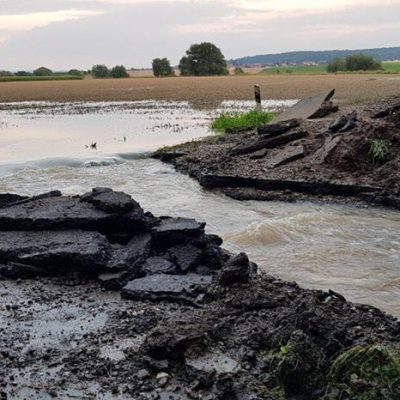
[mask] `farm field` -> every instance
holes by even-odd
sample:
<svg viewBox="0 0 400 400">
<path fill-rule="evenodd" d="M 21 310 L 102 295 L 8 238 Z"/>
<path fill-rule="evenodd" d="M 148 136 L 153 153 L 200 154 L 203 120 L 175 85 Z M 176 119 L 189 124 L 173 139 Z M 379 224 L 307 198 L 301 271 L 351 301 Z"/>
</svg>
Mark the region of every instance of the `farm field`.
<svg viewBox="0 0 400 400">
<path fill-rule="evenodd" d="M 35 101 L 59 101 L 63 102 L 78 101 L 109 101 L 160 100 L 188 101 L 195 105 L 214 108 L 221 100 L 248 100 L 253 99 L 253 84 L 260 84 L 263 99 L 295 99 L 307 97 L 332 88 L 336 89 L 336 98 L 343 103 L 352 103 L 366 101 L 400 94 L 400 76 L 379 74 L 325 75 L 285 75 L 255 75 L 216 77 L 139 78 L 102 80 L 96 79 L 86 79 L 78 81 L 1 82 L 0 102 Z"/>
</svg>

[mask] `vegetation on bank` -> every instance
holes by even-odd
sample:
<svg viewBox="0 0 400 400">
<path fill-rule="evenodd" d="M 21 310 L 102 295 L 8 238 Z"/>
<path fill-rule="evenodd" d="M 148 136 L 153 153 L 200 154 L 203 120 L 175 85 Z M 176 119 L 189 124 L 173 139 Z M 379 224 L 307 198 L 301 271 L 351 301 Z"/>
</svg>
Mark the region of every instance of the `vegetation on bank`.
<svg viewBox="0 0 400 400">
<path fill-rule="evenodd" d="M 368 346 L 356 346 L 346 351 L 337 357 L 331 368 L 329 378 L 328 392 L 336 393 L 338 398 L 342 399 L 367 400 L 396 400 L 400 398 L 400 353 L 379 345 L 370 345 Z"/>
<path fill-rule="evenodd" d="M 390 152 L 391 147 L 391 143 L 389 140 L 379 139 L 375 139 L 370 142 L 370 153 L 372 157 L 372 161 L 374 164 L 385 161 L 387 158 Z"/>
<path fill-rule="evenodd" d="M 252 110 L 245 113 L 223 113 L 215 119 L 212 123 L 211 128 L 218 131 L 223 131 L 227 133 L 237 132 L 241 130 L 251 129 L 260 126 L 269 122 L 273 119 L 273 113 L 269 112 L 261 112 L 256 110 Z"/>
</svg>

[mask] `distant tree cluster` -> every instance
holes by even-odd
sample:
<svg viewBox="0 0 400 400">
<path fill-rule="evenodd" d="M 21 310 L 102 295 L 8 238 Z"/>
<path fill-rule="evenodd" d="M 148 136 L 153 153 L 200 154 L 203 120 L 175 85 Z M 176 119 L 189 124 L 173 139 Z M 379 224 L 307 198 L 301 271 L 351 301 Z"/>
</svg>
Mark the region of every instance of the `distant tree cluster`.
<svg viewBox="0 0 400 400">
<path fill-rule="evenodd" d="M 154 76 L 159 77 L 163 77 L 174 76 L 175 74 L 170 64 L 170 61 L 166 58 L 155 58 L 152 62 L 152 68 Z"/>
<path fill-rule="evenodd" d="M 0 70 L 0 75 L 1 77 L 8 76 L 13 76 L 13 73 L 9 71 L 3 70 L 1 72 Z"/>
<path fill-rule="evenodd" d="M 333 60 L 328 64 L 327 69 L 328 73 L 334 73 L 342 71 L 374 71 L 382 69 L 382 65 L 380 61 L 376 60 L 374 57 L 359 53 L 361 54 L 352 55 L 345 58 L 337 58 Z"/>
<path fill-rule="evenodd" d="M 204 42 L 197 44 L 192 44 L 186 52 L 185 56 L 181 58 L 179 65 L 180 74 L 183 76 L 200 76 L 223 75 L 228 75 L 228 70 L 225 58 L 220 49 L 210 42 Z M 173 76 L 175 74 L 167 58 L 157 58 L 153 60 L 152 67 L 154 75 L 157 77 Z"/>
<path fill-rule="evenodd" d="M 49 76 L 53 74 L 53 71 L 51 69 L 42 66 L 34 70 L 33 73 L 34 76 Z"/>
<path fill-rule="evenodd" d="M 126 67 L 122 65 L 118 65 L 114 67 L 110 70 L 106 65 L 102 64 L 97 64 L 92 67 L 91 71 L 92 77 L 101 79 L 108 78 L 113 78 L 117 79 L 122 78 L 128 78 L 129 76 Z"/>
</svg>

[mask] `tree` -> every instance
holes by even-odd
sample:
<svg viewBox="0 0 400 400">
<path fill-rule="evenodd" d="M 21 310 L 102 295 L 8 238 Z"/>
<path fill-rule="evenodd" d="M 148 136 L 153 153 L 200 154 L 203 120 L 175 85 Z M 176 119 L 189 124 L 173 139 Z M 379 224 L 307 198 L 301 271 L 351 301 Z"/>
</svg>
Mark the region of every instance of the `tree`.
<svg viewBox="0 0 400 400">
<path fill-rule="evenodd" d="M 52 75 L 53 71 L 48 68 L 44 67 L 40 67 L 35 70 L 34 70 L 33 74 L 36 76 L 47 76 Z"/>
<path fill-rule="evenodd" d="M 345 71 L 346 69 L 346 63 L 344 59 L 342 58 L 336 58 L 332 60 L 329 63 L 327 67 L 327 71 L 330 73 L 336 73 L 340 71 Z"/>
<path fill-rule="evenodd" d="M 236 66 L 234 70 L 234 75 L 245 75 L 245 74 L 244 70 L 240 67 Z"/>
<path fill-rule="evenodd" d="M 152 62 L 152 67 L 153 73 L 156 77 L 160 77 L 173 76 L 174 72 L 172 68 L 168 59 L 166 58 L 154 58 Z"/>
<path fill-rule="evenodd" d="M 69 75 L 78 76 L 82 76 L 84 74 L 83 71 L 81 71 L 77 69 L 71 69 L 68 73 Z"/>
<path fill-rule="evenodd" d="M 106 65 L 99 64 L 92 66 L 91 74 L 92 74 L 94 78 L 107 78 L 110 76 L 110 72 Z"/>
<path fill-rule="evenodd" d="M 227 75 L 228 73 L 227 64 L 224 56 L 219 48 L 212 43 L 204 42 L 203 43 L 191 45 L 185 56 L 180 60 L 179 67 L 181 75 L 208 76 L 211 75 Z"/>
<path fill-rule="evenodd" d="M 4 70 L 3 70 L 1 71 L 0 72 L 0 76 L 4 77 L 5 76 L 13 76 L 14 74 L 12 72 Z"/>
<path fill-rule="evenodd" d="M 349 71 L 369 71 L 381 69 L 382 67 L 381 63 L 377 60 L 370 56 L 361 53 L 354 55 L 346 57 L 346 69 Z"/>
<path fill-rule="evenodd" d="M 17 76 L 28 76 L 32 75 L 32 74 L 26 71 L 19 71 L 14 74 Z"/>
<path fill-rule="evenodd" d="M 112 78 L 128 78 L 129 76 L 129 75 L 125 67 L 126 66 L 120 65 L 118 66 L 113 67 L 110 74 Z"/>
</svg>

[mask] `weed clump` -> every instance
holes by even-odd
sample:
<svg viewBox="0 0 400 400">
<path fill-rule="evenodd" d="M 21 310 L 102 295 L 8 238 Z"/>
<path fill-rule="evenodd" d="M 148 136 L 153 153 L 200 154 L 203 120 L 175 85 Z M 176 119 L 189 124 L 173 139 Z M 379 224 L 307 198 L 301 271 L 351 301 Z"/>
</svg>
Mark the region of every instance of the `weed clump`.
<svg viewBox="0 0 400 400">
<path fill-rule="evenodd" d="M 375 139 L 370 141 L 370 155 L 371 153 L 373 163 L 381 162 L 386 160 L 388 155 L 390 151 L 391 145 L 390 141 L 381 139 Z"/>
<path fill-rule="evenodd" d="M 345 400 L 400 400 L 400 355 L 399 351 L 392 351 L 382 346 L 376 345 L 368 346 L 357 346 L 350 349 L 341 354 L 334 362 L 331 368 L 329 377 L 330 383 L 328 391 L 335 397 L 329 397 L 328 393 L 326 399 L 335 398 Z"/>
<path fill-rule="evenodd" d="M 273 113 L 269 112 L 261 112 L 256 110 L 252 110 L 246 113 L 223 113 L 212 122 L 211 128 L 214 130 L 223 131 L 227 133 L 234 133 L 243 130 L 255 128 L 259 126 L 263 125 L 269 122 L 273 119 Z"/>
</svg>

